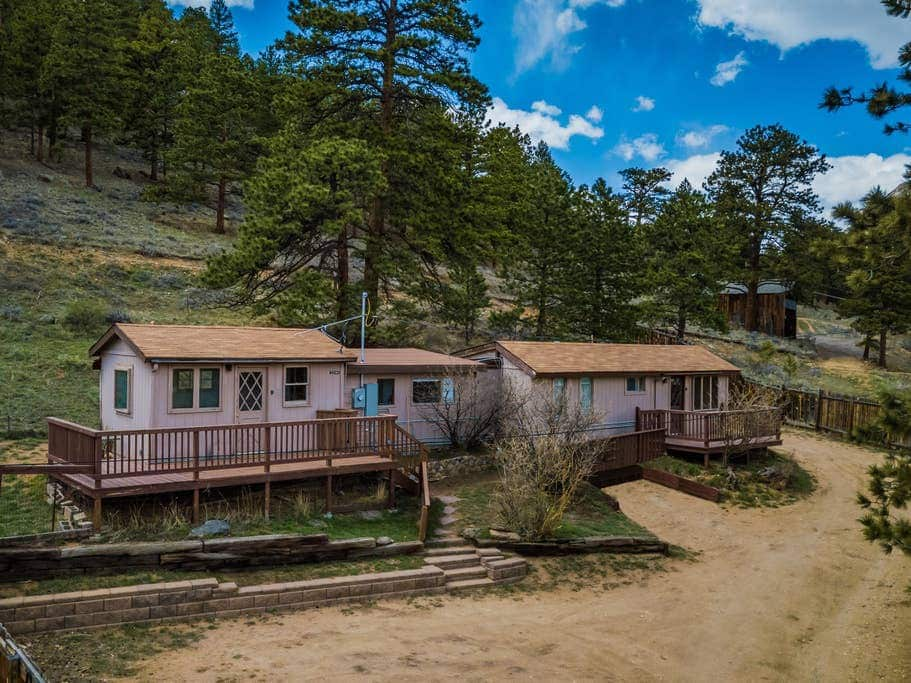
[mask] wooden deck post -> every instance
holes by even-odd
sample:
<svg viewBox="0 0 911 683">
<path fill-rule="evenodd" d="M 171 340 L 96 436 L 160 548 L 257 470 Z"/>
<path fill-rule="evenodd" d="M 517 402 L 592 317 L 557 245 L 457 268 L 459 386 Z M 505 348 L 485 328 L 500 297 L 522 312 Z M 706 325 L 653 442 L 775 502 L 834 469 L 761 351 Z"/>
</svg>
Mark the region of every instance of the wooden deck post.
<svg viewBox="0 0 911 683">
<path fill-rule="evenodd" d="M 102 500 L 99 496 L 93 499 L 93 514 L 92 518 L 94 530 L 96 532 L 100 532 L 102 525 Z"/>
<path fill-rule="evenodd" d="M 636 405 L 635 410 L 635 427 L 634 431 L 641 431 L 641 426 L 640 407 Z"/>
<path fill-rule="evenodd" d="M 264 509 L 265 519 L 269 521 L 270 515 L 270 509 L 271 487 L 271 482 L 268 478 L 265 482 L 264 493 L 265 491 Z"/>
<path fill-rule="evenodd" d="M 198 482 L 199 476 L 199 462 L 200 446 L 199 448 L 200 439 L 199 430 L 194 430 L 193 435 L 193 453 L 194 463 L 193 480 Z M 198 489 L 194 489 L 197 499 L 198 504 Z M 194 514 L 198 517 L 198 510 L 196 510 Z"/>
<path fill-rule="evenodd" d="M 330 474 L 326 476 L 325 491 L 325 504 L 326 512 L 332 512 L 332 475 Z"/>
<path fill-rule="evenodd" d="M 395 483 L 394 470 L 389 470 L 388 485 L 387 502 L 388 508 L 394 508 L 396 503 L 395 488 Z"/>
<path fill-rule="evenodd" d="M 200 516 L 199 501 L 200 496 L 199 493 L 199 488 L 193 488 L 193 510 L 192 517 L 194 525 L 198 525 Z"/>
</svg>

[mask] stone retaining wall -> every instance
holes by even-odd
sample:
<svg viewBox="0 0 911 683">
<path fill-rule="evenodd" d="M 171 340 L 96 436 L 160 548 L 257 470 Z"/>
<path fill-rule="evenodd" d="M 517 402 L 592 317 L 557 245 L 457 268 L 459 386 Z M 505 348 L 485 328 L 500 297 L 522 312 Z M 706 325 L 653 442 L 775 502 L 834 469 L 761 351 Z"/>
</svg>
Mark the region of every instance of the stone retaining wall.
<svg viewBox="0 0 911 683">
<path fill-rule="evenodd" d="M 438 459 L 431 459 L 428 463 L 428 474 L 431 479 L 437 480 L 452 476 L 459 476 L 478 473 L 491 469 L 495 466 L 495 459 L 493 454 L 474 454 Z"/>
<path fill-rule="evenodd" d="M 122 543 L 43 548 L 0 548 L 0 581 L 7 581 L 65 575 L 96 573 L 114 573 L 134 569 L 161 568 L 187 570 L 204 570 L 253 567 L 392 556 L 420 552 L 424 546 L 420 541 L 402 542 L 379 546 L 374 538 L 369 537 L 330 541 L 325 534 L 308 535 L 276 535 L 220 538 L 154 543 Z"/>
<path fill-rule="evenodd" d="M 503 548 L 527 556 L 567 555 L 589 553 L 646 554 L 658 553 L 668 554 L 668 543 L 653 537 L 598 536 L 569 539 L 556 539 L 533 542 L 502 539 L 469 539 L 479 547 L 494 547 Z"/>
<path fill-rule="evenodd" d="M 47 595 L 0 599 L 0 620 L 13 635 L 50 631 L 97 628 L 128 623 L 157 623 L 207 616 L 228 616 L 334 605 L 380 598 L 441 594 L 445 592 L 445 573 L 437 567 L 429 566 L 418 569 L 241 587 L 232 582 L 220 583 L 213 578 Z"/>
</svg>

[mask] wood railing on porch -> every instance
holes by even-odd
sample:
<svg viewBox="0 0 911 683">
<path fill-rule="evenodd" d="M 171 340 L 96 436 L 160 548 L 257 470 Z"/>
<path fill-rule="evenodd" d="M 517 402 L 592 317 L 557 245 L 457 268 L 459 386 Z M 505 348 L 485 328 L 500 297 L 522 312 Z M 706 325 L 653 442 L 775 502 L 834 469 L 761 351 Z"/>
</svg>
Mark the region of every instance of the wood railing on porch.
<svg viewBox="0 0 911 683">
<path fill-rule="evenodd" d="M 55 418 L 48 418 L 48 456 L 50 462 L 90 466 L 89 476 L 97 480 L 138 475 L 193 472 L 196 476 L 201 471 L 250 467 L 263 467 L 316 460 L 332 460 L 370 456 L 388 458 L 404 465 L 416 465 L 424 457 L 424 447 L 417 439 L 396 424 L 394 414 L 374 417 L 350 417 L 290 422 L 131 430 L 96 430 Z"/>
<path fill-rule="evenodd" d="M 638 410 L 636 420 L 637 430 L 664 429 L 667 441 L 680 440 L 696 442 L 709 446 L 714 443 L 776 437 L 780 437 L 782 418 L 780 409 L 776 407 L 763 407 L 749 410 L 723 411 Z"/>
<path fill-rule="evenodd" d="M 626 468 L 643 463 L 661 456 L 665 451 L 665 433 L 663 428 L 633 431 L 597 440 L 600 456 L 595 471 L 615 470 Z"/>
</svg>

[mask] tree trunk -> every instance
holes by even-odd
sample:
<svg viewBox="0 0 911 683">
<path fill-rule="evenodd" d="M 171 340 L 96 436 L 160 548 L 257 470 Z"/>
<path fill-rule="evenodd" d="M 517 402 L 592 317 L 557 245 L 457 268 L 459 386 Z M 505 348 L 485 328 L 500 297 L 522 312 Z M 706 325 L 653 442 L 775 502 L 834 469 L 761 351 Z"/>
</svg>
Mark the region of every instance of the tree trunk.
<svg viewBox="0 0 911 683">
<path fill-rule="evenodd" d="M 747 331 L 757 331 L 759 326 L 758 317 L 758 291 L 760 275 L 760 262 L 762 245 L 760 240 L 752 239 L 749 248 L 749 276 L 747 284 L 747 290 L 744 326 Z"/>
<path fill-rule="evenodd" d="M 159 157 L 157 148 L 153 148 L 151 152 L 150 165 L 150 178 L 153 182 L 158 180 L 158 175 Z"/>
<path fill-rule="evenodd" d="M 35 155 L 36 144 L 35 137 L 35 127 L 33 124 L 30 128 L 30 142 L 29 151 L 30 155 Z"/>
<path fill-rule="evenodd" d="M 84 145 L 85 169 L 85 185 L 90 188 L 94 186 L 93 177 L 92 144 L 92 128 L 89 124 L 82 128 L 82 134 Z"/>
<path fill-rule="evenodd" d="M 39 126 L 37 130 L 36 151 L 36 158 L 39 163 L 44 161 L 44 126 Z"/>
<path fill-rule="evenodd" d="M 676 331 L 677 335 L 677 339 L 678 343 L 683 344 L 685 340 L 686 320 L 686 312 L 682 307 L 678 312 L 677 329 Z"/>
<path fill-rule="evenodd" d="M 879 339 L 878 366 L 885 369 L 887 364 L 886 357 L 887 330 L 883 327 L 880 332 Z"/>
<path fill-rule="evenodd" d="M 337 292 L 336 311 L 337 319 L 341 320 L 347 317 L 347 299 L 350 275 L 348 240 L 348 230 L 347 226 L 343 226 L 339 232 L 337 240 Z"/>
<path fill-rule="evenodd" d="M 219 177 L 218 187 L 216 209 L 216 221 L 215 234 L 225 234 L 225 222 L 224 217 L 225 209 L 226 185 L 227 179 L 223 176 Z"/>
<path fill-rule="evenodd" d="M 868 334 L 864 339 L 864 342 L 862 358 L 863 361 L 869 361 L 870 353 L 871 342 L 871 338 Z"/>
</svg>

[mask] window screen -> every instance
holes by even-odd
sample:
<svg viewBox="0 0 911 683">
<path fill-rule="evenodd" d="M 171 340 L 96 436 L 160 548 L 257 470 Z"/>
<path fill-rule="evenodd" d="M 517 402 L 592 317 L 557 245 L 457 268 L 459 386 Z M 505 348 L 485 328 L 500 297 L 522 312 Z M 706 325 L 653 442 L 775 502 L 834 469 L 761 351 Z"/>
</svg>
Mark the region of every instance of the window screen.
<svg viewBox="0 0 911 683">
<path fill-rule="evenodd" d="M 116 411 L 127 412 L 130 410 L 130 370 L 125 370 L 115 369 L 114 374 L 114 407 Z"/>
<path fill-rule="evenodd" d="M 172 396 L 171 405 L 172 409 L 189 409 L 193 408 L 194 394 L 194 369 L 175 369 L 172 373 Z"/>
<path fill-rule="evenodd" d="M 199 408 L 216 408 L 220 406 L 220 370 L 216 368 L 203 368 L 199 370 Z"/>
<path fill-rule="evenodd" d="M 387 406 L 394 405 L 395 380 L 391 378 L 384 379 L 379 379 L 377 383 L 378 385 L 378 404 L 381 406 Z"/>
<path fill-rule="evenodd" d="M 308 400 L 308 384 L 309 378 L 308 367 L 304 366 L 298 366 L 294 367 L 285 367 L 285 375 L 284 402 L 304 402 Z"/>
</svg>

